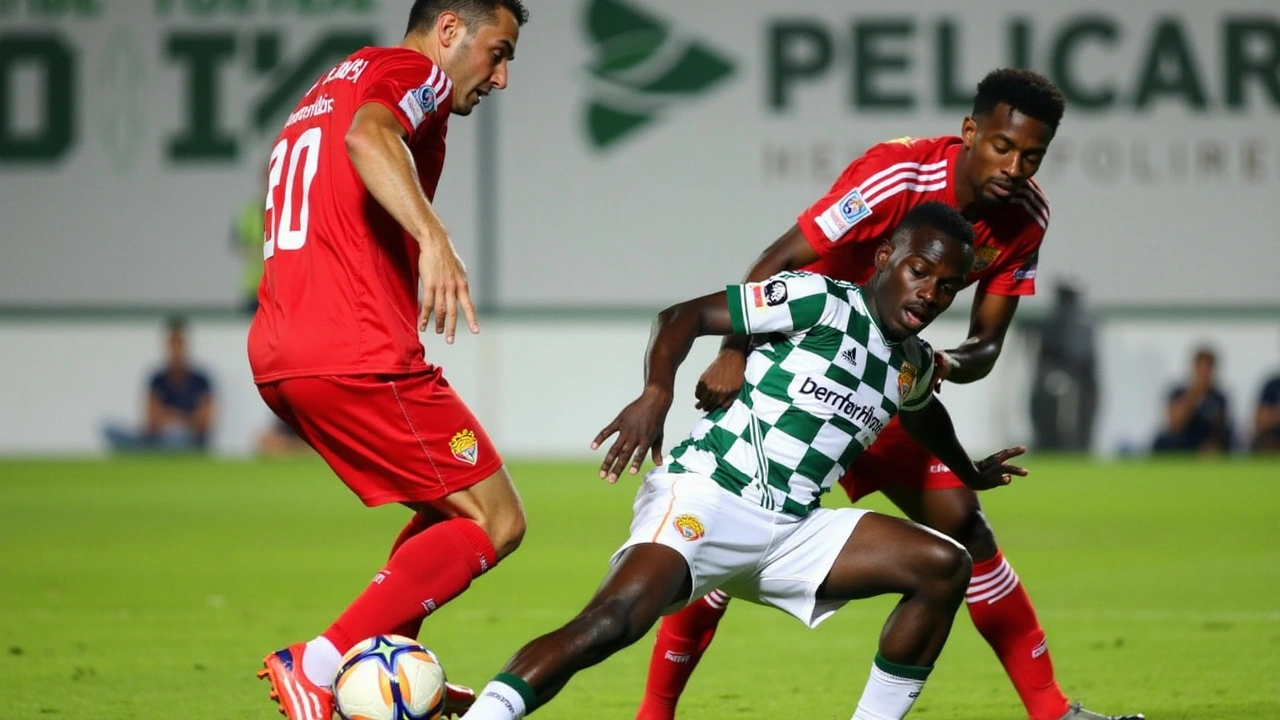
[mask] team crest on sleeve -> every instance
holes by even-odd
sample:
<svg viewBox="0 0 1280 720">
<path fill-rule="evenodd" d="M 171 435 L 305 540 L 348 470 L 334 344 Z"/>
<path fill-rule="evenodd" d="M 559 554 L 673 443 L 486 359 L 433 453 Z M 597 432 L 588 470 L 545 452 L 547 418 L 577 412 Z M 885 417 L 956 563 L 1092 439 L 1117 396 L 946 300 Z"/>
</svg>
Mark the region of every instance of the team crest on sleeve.
<svg viewBox="0 0 1280 720">
<path fill-rule="evenodd" d="M 918 371 L 916 367 L 908 362 L 904 362 L 900 370 L 898 377 L 898 388 L 900 401 L 908 397 L 913 389 L 918 375 Z"/>
<path fill-rule="evenodd" d="M 981 271 L 990 265 L 1000 254 L 1000 249 L 990 246 L 983 246 L 974 249 L 974 259 L 971 272 L 975 273 Z"/>
<path fill-rule="evenodd" d="M 844 195 L 841 199 L 814 219 L 829 241 L 836 242 L 851 228 L 863 219 L 871 215 L 872 211 L 859 190 L 855 188 Z"/>
<path fill-rule="evenodd" d="M 674 519 L 673 524 L 675 528 L 686 541 L 695 541 L 703 537 L 705 533 L 704 525 L 693 515 L 689 514 L 683 514 Z"/>
<path fill-rule="evenodd" d="M 474 432 L 468 429 L 464 429 L 453 436 L 449 443 L 453 456 L 460 461 L 475 465 L 478 458 L 478 442 Z"/>
</svg>

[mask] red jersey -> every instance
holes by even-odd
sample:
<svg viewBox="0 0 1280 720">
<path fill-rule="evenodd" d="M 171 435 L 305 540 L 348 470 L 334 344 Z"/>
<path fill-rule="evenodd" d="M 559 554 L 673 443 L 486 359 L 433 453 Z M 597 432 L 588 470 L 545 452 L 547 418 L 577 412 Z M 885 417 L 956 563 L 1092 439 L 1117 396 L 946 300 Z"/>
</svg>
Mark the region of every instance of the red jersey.
<svg viewBox="0 0 1280 720">
<path fill-rule="evenodd" d="M 957 208 L 955 185 L 956 159 L 962 148 L 962 139 L 954 136 L 921 139 L 905 138 L 877 144 L 847 167 L 825 196 L 798 217 L 798 225 L 820 258 L 805 269 L 858 284 L 867 283 L 874 271 L 874 255 L 881 241 L 889 238 L 908 211 L 920 203 L 938 201 Z M 1033 180 L 1018 190 L 1007 202 L 995 206 L 975 222 L 974 262 L 965 286 L 978 282 L 981 290 L 1000 296 L 1034 295 L 1038 254 L 1049 220 L 1049 205 L 1043 192 Z"/>
<path fill-rule="evenodd" d="M 446 130 L 451 104 L 452 82 L 428 57 L 405 48 L 364 48 L 319 78 L 288 118 L 270 155 L 265 219 L 264 272 L 258 295 L 259 306 L 249 333 L 248 351 L 256 383 L 301 376 L 404 373 L 425 369 L 424 350 L 417 331 L 418 301 L 418 243 L 371 197 L 348 155 L 344 139 L 356 111 L 367 102 L 387 106 L 403 125 L 426 197 L 433 198 L 444 163 Z"/>
</svg>

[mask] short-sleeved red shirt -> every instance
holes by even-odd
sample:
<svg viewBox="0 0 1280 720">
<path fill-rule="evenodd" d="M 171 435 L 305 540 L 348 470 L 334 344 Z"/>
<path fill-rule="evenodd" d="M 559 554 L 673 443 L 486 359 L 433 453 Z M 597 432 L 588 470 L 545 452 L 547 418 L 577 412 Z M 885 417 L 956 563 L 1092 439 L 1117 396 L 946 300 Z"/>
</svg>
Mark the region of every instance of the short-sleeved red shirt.
<svg viewBox="0 0 1280 720">
<path fill-rule="evenodd" d="M 416 326 L 418 310 L 418 244 L 370 195 L 347 154 L 345 137 L 358 108 L 372 102 L 388 107 L 403 125 L 425 195 L 433 198 L 444 163 L 446 130 L 451 105 L 452 81 L 423 54 L 402 48 L 366 48 L 356 52 L 317 80 L 288 118 L 270 155 L 265 220 L 264 272 L 258 295 L 259 306 L 249 333 L 249 357 L 256 383 L 264 383 L 291 377 L 412 372 L 427 368 Z"/>
<path fill-rule="evenodd" d="M 934 138 L 902 138 L 875 145 L 848 166 L 825 195 L 799 216 L 798 225 L 820 258 L 804 269 L 859 284 L 869 280 L 874 271 L 874 254 L 881 241 L 888 238 L 909 210 L 921 203 L 936 201 L 956 207 L 955 180 L 956 159 L 962 147 L 961 137 L 945 136 Z M 1049 205 L 1043 192 L 1033 180 L 1018 190 L 1006 203 L 996 206 L 975 222 L 975 262 L 965 284 L 979 283 L 979 288 L 995 295 L 1017 296 L 1034 294 L 1038 254 L 1049 222 Z"/>
</svg>

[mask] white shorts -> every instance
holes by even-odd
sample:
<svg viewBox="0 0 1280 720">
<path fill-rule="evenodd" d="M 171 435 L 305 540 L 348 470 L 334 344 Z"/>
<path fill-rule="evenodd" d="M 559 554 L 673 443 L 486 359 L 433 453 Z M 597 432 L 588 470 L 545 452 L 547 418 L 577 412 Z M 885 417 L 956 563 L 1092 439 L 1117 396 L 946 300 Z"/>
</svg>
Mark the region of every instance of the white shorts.
<svg viewBox="0 0 1280 720">
<path fill-rule="evenodd" d="M 613 556 L 610 563 L 616 563 L 623 551 L 638 544 L 657 543 L 674 549 L 684 557 L 691 571 L 693 589 L 691 597 L 666 610 L 671 612 L 717 588 L 734 597 L 778 608 L 814 628 L 846 603 L 842 600 L 816 600 L 816 593 L 861 518 L 870 511 L 850 508 L 834 509 L 820 508 L 801 518 L 761 508 L 720 487 L 711 478 L 695 473 L 670 473 L 661 466 L 648 472 L 634 503 L 630 537 Z"/>
</svg>

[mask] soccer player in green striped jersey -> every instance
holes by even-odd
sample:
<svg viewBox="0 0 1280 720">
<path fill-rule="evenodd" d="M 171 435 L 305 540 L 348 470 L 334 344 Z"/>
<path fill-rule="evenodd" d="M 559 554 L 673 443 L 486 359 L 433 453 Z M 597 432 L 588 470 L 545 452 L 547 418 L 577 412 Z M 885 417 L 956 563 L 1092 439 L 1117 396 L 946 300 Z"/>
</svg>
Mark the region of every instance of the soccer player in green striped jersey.
<svg viewBox="0 0 1280 720">
<path fill-rule="evenodd" d="M 647 475 L 636 499 L 630 537 L 613 557 L 611 572 L 583 611 L 566 625 L 525 645 L 483 691 L 463 720 L 516 720 L 550 700 L 577 671 L 597 663 L 642 637 L 661 616 L 718 587 L 736 597 L 779 608 L 813 628 L 851 599 L 893 592 L 903 596 L 886 621 L 869 679 L 853 716 L 855 720 L 902 718 L 910 710 L 946 640 L 969 581 L 972 561 L 960 544 L 914 523 L 861 509 L 822 509 L 819 499 L 899 411 L 905 428 L 976 490 L 998 487 L 1026 471 L 1006 462 L 1024 450 L 1014 447 L 974 463 L 959 444 L 948 414 L 932 393 L 934 352 L 916 335 L 951 304 L 973 262 L 972 226 L 951 207 L 928 202 L 908 212 L 892 237 L 876 251 L 874 275 L 863 288 L 810 273 L 786 273 L 671 306 L 659 314 L 648 351 L 645 390 L 594 439 L 593 448 L 618 435 L 602 462 L 600 476 L 614 482 L 629 470 L 634 475 L 648 453 L 660 464 Z M 663 462 L 661 448 L 664 421 L 671 404 L 675 373 L 698 335 L 756 335 L 763 342 L 749 354 L 745 385 L 731 406 L 710 412 Z"/>
</svg>

